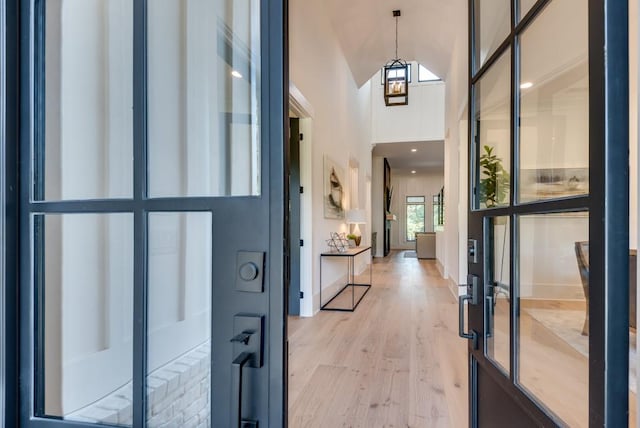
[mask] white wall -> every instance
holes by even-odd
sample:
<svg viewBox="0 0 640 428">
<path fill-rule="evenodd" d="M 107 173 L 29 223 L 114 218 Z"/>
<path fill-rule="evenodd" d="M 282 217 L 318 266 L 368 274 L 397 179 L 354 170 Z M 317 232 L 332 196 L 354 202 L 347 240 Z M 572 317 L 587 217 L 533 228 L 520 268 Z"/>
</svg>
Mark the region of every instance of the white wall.
<svg viewBox="0 0 640 428">
<path fill-rule="evenodd" d="M 425 232 L 433 232 L 433 226 L 432 222 L 433 216 L 433 195 L 437 194 L 441 189 L 444 183 L 444 178 L 443 171 L 435 171 L 431 173 L 427 173 L 406 175 L 396 175 L 392 169 L 391 174 L 391 185 L 393 188 L 393 197 L 391 209 L 391 213 L 397 215 L 397 221 L 391 221 L 391 249 L 415 249 L 415 241 L 406 241 L 406 196 L 425 196 Z"/>
<path fill-rule="evenodd" d="M 359 208 L 371 209 L 365 206 L 367 177 L 371 177 L 371 90 L 368 83 L 358 89 L 342 52 L 323 3 L 294 0 L 289 3 L 290 79 L 313 108 L 313 123 L 311 151 L 312 165 L 311 177 L 313 190 L 312 199 L 312 208 L 314 219 L 311 260 L 313 276 L 313 313 L 306 312 L 305 308 L 309 307 L 304 300 L 308 298 L 306 293 L 301 306 L 303 316 L 309 316 L 319 310 L 319 254 L 328 249 L 325 241 L 331 232 L 347 232 L 347 226 L 343 220 L 325 219 L 323 213 L 323 157 L 328 156 L 348 173 L 350 158 L 359 162 Z M 342 281 L 346 275 L 346 265 L 335 263 L 326 263 L 323 267 L 323 284 L 330 285 Z M 361 228 L 365 246 L 370 242 L 370 224 Z M 348 201 L 352 198 L 347 193 L 344 200 Z M 331 89 L 327 91 L 327 82 L 331 82 Z"/>
<path fill-rule="evenodd" d="M 371 85 L 372 109 L 372 119 L 371 123 L 373 143 L 383 143 L 442 140 L 444 136 L 444 109 L 445 85 L 442 81 L 424 82 L 418 82 L 418 67 L 415 61 L 412 65 L 413 80 L 409 85 L 409 105 L 387 107 L 384 102 L 383 91 L 384 86 L 380 84 L 381 72 L 376 73 L 370 81 Z"/>
<path fill-rule="evenodd" d="M 372 248 L 373 257 L 384 257 L 384 216 L 385 212 L 384 203 L 384 158 L 379 156 L 372 157 L 372 180 L 371 211 L 372 231 L 377 233 L 376 244 L 376 248 Z"/>
<path fill-rule="evenodd" d="M 445 110 L 445 151 L 444 184 L 445 219 L 444 232 L 437 233 L 437 254 L 438 264 L 442 274 L 452 284 L 460 284 L 466 281 L 467 263 L 466 259 L 467 221 L 467 132 L 468 72 L 467 65 L 468 61 L 466 21 L 462 21 L 458 30 L 459 35 L 452 53 L 449 73 L 446 77 Z"/>
</svg>

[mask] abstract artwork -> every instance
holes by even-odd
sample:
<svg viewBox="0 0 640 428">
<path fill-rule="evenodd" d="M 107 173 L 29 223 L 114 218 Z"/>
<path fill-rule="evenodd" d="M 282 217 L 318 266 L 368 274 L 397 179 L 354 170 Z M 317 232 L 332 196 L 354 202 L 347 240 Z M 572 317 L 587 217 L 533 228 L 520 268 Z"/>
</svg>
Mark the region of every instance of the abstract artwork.
<svg viewBox="0 0 640 428">
<path fill-rule="evenodd" d="M 520 201 L 525 202 L 549 199 L 563 198 L 572 196 L 585 195 L 589 193 L 589 168 L 548 168 L 546 169 L 522 169 L 520 172 Z"/>
<path fill-rule="evenodd" d="M 324 164 L 324 187 L 323 191 L 324 207 L 324 217 L 328 219 L 343 219 L 345 216 L 344 201 L 345 192 L 344 181 L 344 170 L 332 160 L 325 155 Z"/>
</svg>

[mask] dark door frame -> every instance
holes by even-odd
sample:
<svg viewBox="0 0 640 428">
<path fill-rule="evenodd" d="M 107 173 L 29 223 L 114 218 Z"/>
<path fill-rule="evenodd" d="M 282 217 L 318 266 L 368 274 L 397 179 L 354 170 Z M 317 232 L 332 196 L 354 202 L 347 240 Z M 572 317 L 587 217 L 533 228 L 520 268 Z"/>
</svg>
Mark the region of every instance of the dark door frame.
<svg viewBox="0 0 640 428">
<path fill-rule="evenodd" d="M 300 130 L 298 118 L 289 118 L 289 146 L 288 153 L 289 155 L 287 163 L 289 171 L 286 184 L 289 186 L 289 202 L 287 212 L 288 226 L 287 230 L 289 243 L 288 266 L 286 270 L 288 289 L 288 315 L 293 316 L 300 316 L 301 285 L 301 188 L 300 149 Z"/>
<path fill-rule="evenodd" d="M 511 238 L 510 259 L 513 263 L 517 255 L 517 216 L 521 214 L 578 211 L 589 211 L 590 270 L 589 415 L 590 426 L 625 426 L 628 422 L 628 344 L 629 306 L 628 280 L 629 168 L 628 147 L 629 143 L 628 24 L 628 5 L 626 1 L 606 0 L 589 0 L 589 157 L 589 195 L 567 199 L 518 204 L 516 198 L 517 174 L 511 173 L 511 199 L 508 207 L 478 210 L 476 186 L 479 173 L 474 161 L 480 152 L 474 133 L 474 86 L 484 74 L 507 50 L 511 49 L 511 166 L 515 172 L 518 164 L 517 108 L 518 80 L 518 36 L 550 2 L 563 0 L 538 0 L 528 13 L 518 22 L 519 0 L 511 0 L 511 31 L 507 38 L 476 72 L 474 65 L 473 12 L 475 1 L 469 0 L 469 154 L 469 237 L 480 240 L 479 260 L 485 260 L 481 232 L 478 228 L 487 217 L 506 216 L 511 217 Z M 516 263 L 511 270 L 511 369 L 509 377 L 504 376 L 483 356 L 483 304 L 469 306 L 469 328 L 480 327 L 476 332 L 481 343 L 477 350 L 469 343 L 470 367 L 470 426 L 478 426 L 477 410 L 488 398 L 479 399 L 472 386 L 477 386 L 477 369 L 479 364 L 519 407 L 539 424 L 551 425 L 556 423 L 550 414 L 531 400 L 516 384 L 517 362 L 515 337 L 517 333 L 518 295 L 513 286 L 518 276 Z M 483 278 L 482 266 L 469 264 L 469 273 Z"/>
<path fill-rule="evenodd" d="M 30 187 L 29 154 L 34 121 L 33 116 L 38 114 L 39 100 L 32 100 L 30 96 L 38 75 L 32 72 L 34 50 L 31 40 L 42 28 L 33 28 L 34 0 L 1 0 L 0 5 L 0 91 L 0 164 L 0 230 L 4 231 L 0 251 L 0 303 L 2 307 L 0 311 L 0 366 L 3 391 L 0 405 L 6 426 L 18 426 L 27 419 L 32 426 L 84 426 L 80 423 L 50 419 L 30 419 L 33 409 L 30 399 L 20 399 L 21 394 L 33 398 L 31 351 L 38 335 L 29 324 L 30 313 L 22 303 L 30 294 L 28 283 L 20 278 L 30 278 L 30 261 L 20 255 L 28 254 L 30 226 L 27 215 L 20 210 L 44 212 L 117 212 L 133 210 L 135 214 L 135 242 L 143 242 L 146 208 L 156 211 L 208 211 L 208 198 L 190 198 L 186 206 L 175 200 L 161 199 L 139 203 L 139 195 L 145 195 L 146 177 L 134 168 L 133 200 L 125 202 L 88 201 L 84 203 L 33 203 L 30 198 Z M 261 6 L 262 94 L 262 197 L 246 199 L 263 200 L 268 209 L 268 243 L 266 265 L 266 291 L 269 295 L 266 334 L 269 339 L 265 351 L 269 363 L 265 377 L 269 382 L 262 389 L 269 393 L 268 420 L 262 423 L 271 426 L 285 426 L 287 422 L 287 365 L 286 300 L 284 278 L 285 246 L 282 239 L 285 227 L 284 212 L 288 189 L 282 178 L 286 167 L 284 158 L 285 130 L 288 124 L 288 0 L 264 0 Z M 144 81 L 146 74 L 146 0 L 133 0 L 132 5 L 135 25 L 133 36 L 134 66 L 134 105 L 134 157 L 139 162 L 146 157 L 146 134 L 146 91 Z M 135 339 L 133 372 L 134 392 L 134 427 L 145 426 L 145 375 L 146 309 L 134 316 L 133 334 Z M 135 287 L 133 307 L 144 308 L 146 287 Z M 136 266 L 134 272 L 136 282 L 144 283 L 145 266 Z M 133 249 L 136 255 L 144 257 L 145 245 L 140 243 Z M 229 198 L 224 210 L 233 209 L 234 201 Z"/>
<path fill-rule="evenodd" d="M 0 146 L 0 228 L 1 232 L 0 253 L 0 304 L 2 304 L 0 324 L 0 367 L 4 390 L 0 395 L 0 412 L 4 417 L 4 421 L 0 420 L 3 426 L 11 426 L 12 422 L 17 420 L 19 403 L 16 394 L 12 393 L 18 390 L 18 319 L 19 315 L 18 306 L 17 271 L 19 247 L 18 220 L 19 216 L 18 203 L 18 180 L 20 120 L 19 88 L 20 84 L 19 27 L 19 5 L 17 1 L 1 0 L 0 5 L 0 73 Z"/>
</svg>

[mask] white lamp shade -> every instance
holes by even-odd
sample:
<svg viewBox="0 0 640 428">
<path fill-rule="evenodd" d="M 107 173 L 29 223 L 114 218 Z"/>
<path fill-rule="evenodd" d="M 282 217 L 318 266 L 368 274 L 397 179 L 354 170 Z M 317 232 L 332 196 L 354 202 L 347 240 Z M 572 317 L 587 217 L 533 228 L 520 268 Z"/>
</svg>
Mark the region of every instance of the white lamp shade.
<svg viewBox="0 0 640 428">
<path fill-rule="evenodd" d="M 366 224 L 366 211 L 362 209 L 355 209 L 351 210 L 347 210 L 346 213 L 346 223 L 351 224 Z"/>
</svg>

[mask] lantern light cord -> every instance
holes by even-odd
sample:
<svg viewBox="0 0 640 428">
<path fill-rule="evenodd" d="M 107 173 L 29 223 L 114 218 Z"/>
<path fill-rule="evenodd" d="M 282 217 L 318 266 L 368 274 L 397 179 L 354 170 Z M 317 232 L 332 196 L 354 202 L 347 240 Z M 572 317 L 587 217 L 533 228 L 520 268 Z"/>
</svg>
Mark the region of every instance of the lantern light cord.
<svg viewBox="0 0 640 428">
<path fill-rule="evenodd" d="M 399 57 L 398 56 L 398 16 L 395 17 L 396 22 L 396 26 L 395 43 L 395 57 L 396 61 Z"/>
</svg>

